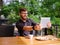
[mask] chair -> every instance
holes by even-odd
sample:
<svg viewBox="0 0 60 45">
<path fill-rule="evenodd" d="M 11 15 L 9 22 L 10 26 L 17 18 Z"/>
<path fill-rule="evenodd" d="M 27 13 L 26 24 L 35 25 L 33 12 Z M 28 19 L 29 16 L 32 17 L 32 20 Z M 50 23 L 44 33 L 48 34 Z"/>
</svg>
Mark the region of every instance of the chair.
<svg viewBox="0 0 60 45">
<path fill-rule="evenodd" d="M 9 37 L 13 36 L 14 30 L 14 26 L 10 25 L 0 25 L 0 37 Z"/>
</svg>

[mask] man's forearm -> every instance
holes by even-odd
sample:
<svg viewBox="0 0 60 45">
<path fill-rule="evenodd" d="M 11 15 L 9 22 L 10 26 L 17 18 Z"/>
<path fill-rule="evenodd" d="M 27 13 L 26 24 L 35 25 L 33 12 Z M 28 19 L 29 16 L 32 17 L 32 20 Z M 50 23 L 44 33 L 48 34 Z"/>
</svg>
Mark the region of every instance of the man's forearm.
<svg viewBox="0 0 60 45">
<path fill-rule="evenodd" d="M 29 31 L 33 30 L 33 26 L 25 26 L 24 25 L 23 30 Z"/>
</svg>

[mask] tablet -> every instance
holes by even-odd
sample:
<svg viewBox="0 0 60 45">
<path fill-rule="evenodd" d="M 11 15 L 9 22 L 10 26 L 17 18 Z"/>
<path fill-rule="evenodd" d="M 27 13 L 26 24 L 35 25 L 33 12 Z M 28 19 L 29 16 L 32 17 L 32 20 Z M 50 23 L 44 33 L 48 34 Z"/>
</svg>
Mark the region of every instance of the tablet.
<svg viewBox="0 0 60 45">
<path fill-rule="evenodd" d="M 48 21 L 49 23 L 50 21 L 50 17 L 41 17 L 41 19 L 40 23 L 42 28 L 47 28 Z"/>
</svg>

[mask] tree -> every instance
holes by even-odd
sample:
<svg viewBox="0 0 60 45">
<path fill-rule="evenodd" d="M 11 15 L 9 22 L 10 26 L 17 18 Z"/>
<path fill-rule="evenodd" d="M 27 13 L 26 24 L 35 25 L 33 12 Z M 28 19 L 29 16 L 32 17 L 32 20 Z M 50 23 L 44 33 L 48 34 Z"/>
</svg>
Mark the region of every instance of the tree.
<svg viewBox="0 0 60 45">
<path fill-rule="evenodd" d="M 60 17 L 60 12 L 59 14 L 60 10 L 59 12 L 60 8 L 60 0 L 44 0 L 42 3 L 43 15 L 44 16 L 52 16 L 52 15 L 56 17 Z M 44 12 L 44 10 L 45 10 L 45 11 Z"/>
<path fill-rule="evenodd" d="M 24 7 L 27 8 L 28 11 L 29 11 L 29 16 L 32 17 L 34 19 L 35 16 L 37 16 L 38 17 L 37 20 L 39 19 L 39 16 L 42 16 L 42 17 L 51 17 L 52 23 L 54 21 L 55 22 L 54 18 L 56 18 L 57 21 L 57 18 L 59 18 L 60 17 L 60 0 L 24 0 L 25 1 L 19 2 L 18 0 L 15 0 L 16 1 L 10 2 L 10 4 L 9 5 L 3 5 L 2 12 L 7 17 L 10 13 L 12 9 L 16 13 L 16 17 L 18 15 L 18 12 L 19 12 L 19 8 Z M 32 15 L 34 15 L 32 16 Z M 33 16 L 34 16 L 34 17 Z M 39 21 L 40 21 L 40 20 Z M 37 22 L 37 21 L 36 22 Z"/>
</svg>

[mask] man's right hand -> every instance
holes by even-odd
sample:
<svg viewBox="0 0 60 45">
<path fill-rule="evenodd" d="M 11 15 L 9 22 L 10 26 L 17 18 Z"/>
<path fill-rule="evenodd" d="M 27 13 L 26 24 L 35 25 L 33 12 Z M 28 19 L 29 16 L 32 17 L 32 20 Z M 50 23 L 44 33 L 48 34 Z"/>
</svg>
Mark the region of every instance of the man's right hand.
<svg viewBox="0 0 60 45">
<path fill-rule="evenodd" d="M 33 30 L 33 26 L 25 26 L 24 25 L 23 30 L 29 31 L 32 31 Z"/>
</svg>

